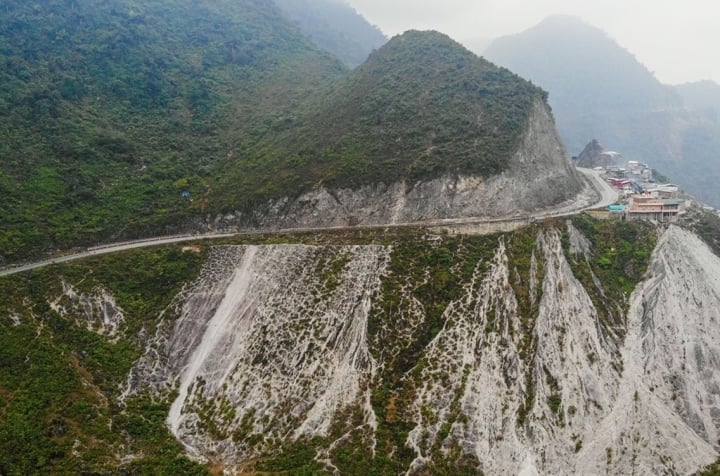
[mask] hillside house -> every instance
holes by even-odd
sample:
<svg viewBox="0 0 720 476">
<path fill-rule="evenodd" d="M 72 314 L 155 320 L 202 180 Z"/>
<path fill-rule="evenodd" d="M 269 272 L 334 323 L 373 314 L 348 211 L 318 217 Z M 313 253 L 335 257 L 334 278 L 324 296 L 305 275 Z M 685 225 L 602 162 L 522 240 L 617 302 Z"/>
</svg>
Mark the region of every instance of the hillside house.
<svg viewBox="0 0 720 476">
<path fill-rule="evenodd" d="M 673 222 L 677 219 L 684 201 L 677 199 L 660 198 L 647 193 L 640 195 L 632 195 L 626 216 L 628 220 L 650 220 L 660 222 Z"/>
<path fill-rule="evenodd" d="M 632 188 L 631 182 L 629 179 L 621 178 L 611 178 L 607 181 L 615 188 L 623 190 L 628 190 Z"/>
</svg>

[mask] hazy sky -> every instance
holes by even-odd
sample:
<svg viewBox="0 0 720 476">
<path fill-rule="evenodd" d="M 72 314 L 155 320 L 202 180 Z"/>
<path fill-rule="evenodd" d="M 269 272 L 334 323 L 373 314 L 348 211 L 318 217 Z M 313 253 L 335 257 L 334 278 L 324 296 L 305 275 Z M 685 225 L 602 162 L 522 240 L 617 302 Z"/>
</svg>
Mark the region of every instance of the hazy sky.
<svg viewBox="0 0 720 476">
<path fill-rule="evenodd" d="M 540 22 L 543 18 L 555 14 L 568 14 L 577 16 L 605 31 L 623 47 L 628 50 L 664 83 L 673 84 L 711 78 L 720 84 L 720 3 L 716 0 L 346 0 L 359 12 L 389 36 L 411 29 L 433 29 L 443 32 L 477 52 L 493 38 L 522 31 Z"/>
</svg>

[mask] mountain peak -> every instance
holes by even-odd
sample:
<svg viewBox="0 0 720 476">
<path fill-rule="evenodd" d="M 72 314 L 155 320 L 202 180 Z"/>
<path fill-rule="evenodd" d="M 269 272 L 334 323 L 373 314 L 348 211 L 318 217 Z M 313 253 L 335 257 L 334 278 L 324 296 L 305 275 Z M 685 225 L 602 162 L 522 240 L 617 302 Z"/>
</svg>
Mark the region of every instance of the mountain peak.
<svg viewBox="0 0 720 476">
<path fill-rule="evenodd" d="M 252 176 L 241 167 L 228 167 L 222 183 L 223 189 L 267 200 L 288 198 L 300 203 L 323 203 L 321 212 L 308 219 L 316 227 L 319 223 L 392 223 L 467 216 L 495 216 L 519 210 L 533 210 L 571 198 L 582 187 L 560 143 L 542 90 L 509 71 L 480 58 L 441 32 L 411 30 L 395 37 L 370 55 L 367 61 L 327 87 L 325 93 L 310 97 L 294 121 L 297 127 L 287 127 L 282 133 L 272 135 L 253 149 L 266 151 L 256 161 L 274 172 L 263 182 L 247 179 Z M 284 227 L 297 226 L 304 209 L 300 206 L 281 212 Z M 512 184 L 492 185 L 512 177 Z M 501 198 L 492 194 L 502 189 Z M 562 182 L 562 188 L 550 185 Z"/>
<path fill-rule="evenodd" d="M 682 105 L 679 96 L 672 88 L 662 85 L 646 67 L 639 62 L 636 58 L 600 29 L 576 17 L 564 16 L 552 16 L 526 31 L 497 39 L 486 49 L 485 56 L 491 60 L 506 67 L 531 80 L 551 92 L 550 101 L 567 145 L 573 151 L 584 146 L 587 137 L 595 136 L 599 133 L 588 128 L 570 134 L 566 131 L 585 127 L 589 115 L 601 113 L 615 116 L 640 111 L 676 109 Z"/>
<path fill-rule="evenodd" d="M 557 14 L 546 17 L 533 28 L 537 29 L 546 28 L 551 28 L 555 29 L 560 28 L 579 28 L 577 27 L 589 28 L 598 31 L 603 31 L 587 22 L 580 17 L 574 15 L 562 14 Z"/>
<path fill-rule="evenodd" d="M 484 52 L 487 57 L 516 71 L 523 75 L 530 72 L 527 67 L 523 67 L 527 62 L 544 63 L 548 72 L 559 69 L 558 61 L 574 64 L 577 75 L 574 79 L 580 81 L 599 74 L 604 78 L 608 78 L 617 73 L 631 74 L 660 86 L 652 73 L 629 52 L 623 48 L 603 30 L 577 17 L 564 15 L 557 15 L 546 18 L 538 24 L 520 33 L 497 38 Z M 531 58 L 519 58 L 520 54 Z"/>
<path fill-rule="evenodd" d="M 334 149 L 351 148 L 364 143 L 362 155 L 368 160 L 368 168 L 377 167 L 381 177 L 421 179 L 441 173 L 474 173 L 486 176 L 500 172 L 508 156 L 512 154 L 534 102 L 543 98 L 544 92 L 507 70 L 500 68 L 477 56 L 449 37 L 439 32 L 410 30 L 393 38 L 385 45 L 371 54 L 367 61 L 340 81 L 333 92 L 320 100 L 308 122 L 321 147 Z"/>
<path fill-rule="evenodd" d="M 613 152 L 607 150 L 597 139 L 593 139 L 583 150 L 579 156 L 578 156 L 576 165 L 580 167 L 593 168 L 597 166 L 601 166 L 605 167 L 618 165 L 618 162 L 621 158 L 620 154 Z"/>
<path fill-rule="evenodd" d="M 402 59 L 399 55 L 410 55 L 404 61 L 410 60 L 425 63 L 439 62 L 442 66 L 450 59 L 445 55 L 452 53 L 450 57 L 463 56 L 469 59 L 476 56 L 459 43 L 443 33 L 433 30 L 408 30 L 403 33 L 393 37 L 382 47 L 373 53 L 369 59 L 372 60 L 374 56 L 387 58 Z"/>
</svg>

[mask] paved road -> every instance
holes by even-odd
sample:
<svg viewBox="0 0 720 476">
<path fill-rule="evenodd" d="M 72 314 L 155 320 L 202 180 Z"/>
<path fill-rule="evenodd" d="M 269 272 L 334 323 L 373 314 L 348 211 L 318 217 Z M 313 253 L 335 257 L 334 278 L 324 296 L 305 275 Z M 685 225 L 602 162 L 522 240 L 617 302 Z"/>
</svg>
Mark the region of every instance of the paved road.
<svg viewBox="0 0 720 476">
<path fill-rule="evenodd" d="M 507 217 L 503 218 L 471 218 L 447 219 L 408 223 L 400 223 L 388 225 L 370 225 L 347 227 L 341 226 L 331 227 L 298 228 L 232 233 L 214 233 L 204 234 L 167 236 L 103 245 L 90 248 L 83 252 L 53 258 L 32 263 L 0 270 L 0 277 L 11 275 L 47 266 L 52 264 L 68 262 L 93 256 L 117 252 L 130 249 L 191 241 L 220 239 L 236 236 L 270 233 L 284 233 L 316 231 L 339 230 L 348 228 L 357 229 L 395 228 L 416 226 L 445 227 L 456 225 L 493 224 L 524 222 L 542 218 L 573 215 L 587 209 L 605 207 L 616 202 L 618 197 L 617 191 L 602 179 L 595 170 L 577 168 L 588 178 L 594 190 L 601 196 L 599 201 L 590 206 L 578 207 L 565 207 L 560 209 L 543 211 L 532 216 Z"/>
<path fill-rule="evenodd" d="M 588 208 L 603 208 L 616 203 L 619 197 L 618 191 L 611 186 L 610 184 L 603 180 L 598 172 L 591 169 L 581 168 L 576 169 L 581 172 L 593 182 L 596 186 L 595 188 L 597 192 L 601 194 L 601 200 L 595 204 Z"/>
<path fill-rule="evenodd" d="M 217 239 L 235 236 L 235 234 L 227 233 L 218 233 L 216 234 L 194 235 L 181 235 L 166 237 L 151 238 L 147 239 L 105 245 L 90 248 L 86 251 L 74 254 L 62 256 L 6 269 L 0 271 L 0 277 L 14 274 L 54 264 L 67 262 L 93 256 L 111 253 L 137 248 L 190 241 L 196 241 L 202 239 Z"/>
</svg>

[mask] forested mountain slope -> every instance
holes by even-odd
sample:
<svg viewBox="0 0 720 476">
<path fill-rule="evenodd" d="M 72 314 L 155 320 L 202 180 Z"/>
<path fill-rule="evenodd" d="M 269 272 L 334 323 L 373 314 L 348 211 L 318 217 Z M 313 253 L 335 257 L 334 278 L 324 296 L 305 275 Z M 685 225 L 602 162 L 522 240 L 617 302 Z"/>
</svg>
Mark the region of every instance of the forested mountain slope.
<svg viewBox="0 0 720 476">
<path fill-rule="evenodd" d="M 141 3 L 130 1 L 57 0 L 33 4 L 9 1 L 0 20 L 0 60 L 4 61 L 0 91 L 0 128 L 5 139 L 0 146 L 0 191 L 9 198 L 2 203 L 1 262 L 18 261 L 45 251 L 133 237 L 222 228 L 238 229 L 396 222 L 525 212 L 572 199 L 581 186 L 556 135 L 543 92 L 520 78 L 477 57 L 443 35 L 433 32 L 409 32 L 392 40 L 349 74 L 340 61 L 319 50 L 273 3 L 263 0 L 218 1 L 163 0 Z"/>
<path fill-rule="evenodd" d="M 409 31 L 390 40 L 363 64 L 331 84 L 325 91 L 307 100 L 296 117 L 288 117 L 286 127 L 255 145 L 253 159 L 226 163 L 218 183 L 221 196 L 231 200 L 221 207 L 224 211 L 243 203 L 243 197 L 265 197 L 271 202 L 254 208 L 248 202 L 225 221 L 226 225 L 245 227 L 255 224 L 281 224 L 286 226 L 376 224 L 474 216 L 491 216 L 538 209 L 574 198 L 582 186 L 556 133 L 543 91 L 507 70 L 482 60 L 440 32 Z"/>
<path fill-rule="evenodd" d="M 97 241 L 99 237 L 131 236 L 166 230 L 203 211 L 208 199 L 217 162 L 231 157 L 266 133 L 269 127 L 321 82 L 341 75 L 345 70 L 339 61 L 320 51 L 290 23 L 272 3 L 264 0 L 213 1 L 165 0 L 138 2 L 127 0 L 53 0 L 32 3 L 10 0 L 3 3 L 0 19 L 0 99 L 0 182 L 2 226 L 0 233 L 0 260 L 13 260 L 49 247 L 64 247 Z M 180 199 L 185 190 L 193 200 Z"/>
</svg>

